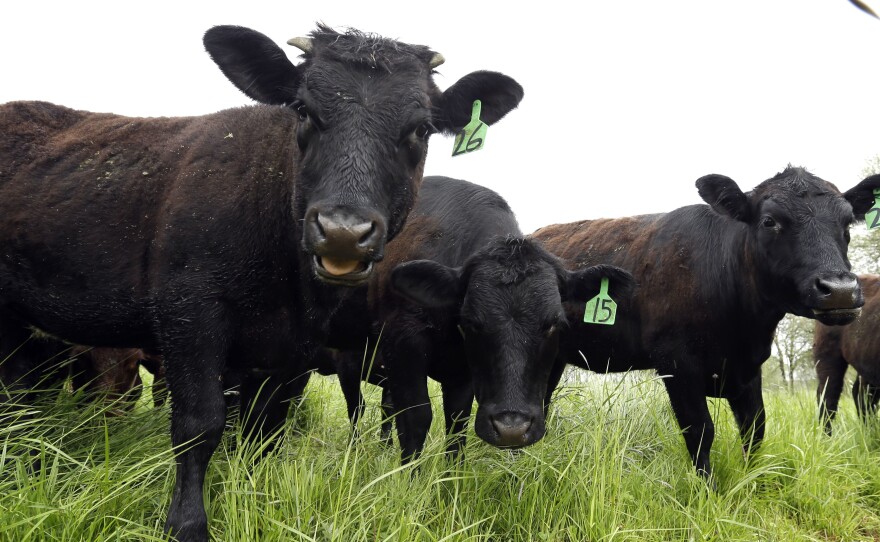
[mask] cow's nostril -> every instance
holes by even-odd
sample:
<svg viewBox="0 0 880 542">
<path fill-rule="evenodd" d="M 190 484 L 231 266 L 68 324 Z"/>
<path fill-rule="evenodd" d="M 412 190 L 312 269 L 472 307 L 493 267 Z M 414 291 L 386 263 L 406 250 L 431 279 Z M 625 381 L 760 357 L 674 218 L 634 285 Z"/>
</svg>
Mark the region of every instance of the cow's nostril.
<svg viewBox="0 0 880 542">
<path fill-rule="evenodd" d="M 368 244 L 371 240 L 370 238 L 374 235 L 376 231 L 376 227 L 375 222 L 370 222 L 368 225 L 367 231 L 361 236 L 358 242 L 362 245 Z"/>
<path fill-rule="evenodd" d="M 816 279 L 816 290 L 823 296 L 829 296 L 832 292 L 832 288 L 827 282 L 822 279 Z"/>
</svg>

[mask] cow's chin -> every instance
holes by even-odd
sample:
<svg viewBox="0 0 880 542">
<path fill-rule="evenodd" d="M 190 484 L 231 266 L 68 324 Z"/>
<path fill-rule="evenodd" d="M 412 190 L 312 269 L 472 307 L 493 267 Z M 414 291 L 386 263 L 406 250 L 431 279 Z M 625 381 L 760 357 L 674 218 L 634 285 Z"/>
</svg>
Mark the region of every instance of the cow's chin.
<svg viewBox="0 0 880 542">
<path fill-rule="evenodd" d="M 320 281 L 327 284 L 337 286 L 354 287 L 364 285 L 372 274 L 373 266 L 373 262 L 353 261 L 338 261 L 315 255 L 313 258 L 312 263 L 315 274 Z"/>
<path fill-rule="evenodd" d="M 854 321 L 861 314 L 861 307 L 856 308 L 840 309 L 812 309 L 812 317 L 825 325 L 833 326 L 846 325 Z"/>
</svg>

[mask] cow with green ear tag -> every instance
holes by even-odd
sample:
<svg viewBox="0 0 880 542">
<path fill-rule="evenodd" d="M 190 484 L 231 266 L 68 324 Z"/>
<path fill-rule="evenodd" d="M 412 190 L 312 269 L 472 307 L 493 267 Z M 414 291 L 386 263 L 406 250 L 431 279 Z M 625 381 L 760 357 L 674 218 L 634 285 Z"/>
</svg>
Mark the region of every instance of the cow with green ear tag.
<svg viewBox="0 0 880 542">
<path fill-rule="evenodd" d="M 257 104 L 197 117 L 134 118 L 74 110 L 42 102 L 15 102 L 0 106 L 0 361 L 8 358 L 36 326 L 69 342 L 99 346 L 136 347 L 163 353 L 171 402 L 171 441 L 179 452 L 166 530 L 179 541 L 207 541 L 208 533 L 202 488 L 208 463 L 221 437 L 226 418 L 225 386 L 240 382 L 244 432 L 252 436 L 273 434 L 285 422 L 289 398 L 302 394 L 308 367 L 326 334 L 329 317 L 357 286 L 366 284 L 390 241 L 400 232 L 419 192 L 430 136 L 438 132 L 454 134 L 469 122 L 474 100 L 482 103 L 482 120 L 491 125 L 517 106 L 524 91 L 511 77 L 489 71 L 472 72 L 442 91 L 433 80 L 443 57 L 431 49 L 352 30 L 342 34 L 322 25 L 306 38 L 291 40 L 304 56 L 295 64 L 271 38 L 245 27 L 217 26 L 206 32 L 203 45 L 228 79 Z M 14 402 L 31 368 L 17 360 L 2 367 L 0 401 Z"/>
<path fill-rule="evenodd" d="M 710 477 L 709 455 L 715 431 L 705 398 L 712 396 L 726 398 L 738 423 L 746 452 L 763 439 L 765 416 L 761 391 L 761 364 L 768 358 L 775 328 L 786 313 L 812 318 L 829 325 L 844 325 L 856 319 L 864 302 L 858 279 L 850 270 L 847 252 L 851 222 L 864 219 L 874 202 L 873 190 L 880 187 L 880 177 L 867 178 L 846 193 L 803 169 L 791 166 L 746 193 L 729 177 L 713 174 L 698 179 L 695 186 L 706 204 L 683 207 L 667 213 L 611 219 L 588 220 L 545 227 L 532 234 L 572 269 L 580 269 L 602 261 L 631 271 L 641 286 L 631 300 L 620 301 L 615 326 L 593 326 L 584 322 L 585 304 L 569 303 L 566 309 L 570 326 L 562 336 L 555 376 L 558 380 L 566 363 L 599 372 L 651 369 L 661 375 L 694 465 L 700 474 Z"/>
</svg>

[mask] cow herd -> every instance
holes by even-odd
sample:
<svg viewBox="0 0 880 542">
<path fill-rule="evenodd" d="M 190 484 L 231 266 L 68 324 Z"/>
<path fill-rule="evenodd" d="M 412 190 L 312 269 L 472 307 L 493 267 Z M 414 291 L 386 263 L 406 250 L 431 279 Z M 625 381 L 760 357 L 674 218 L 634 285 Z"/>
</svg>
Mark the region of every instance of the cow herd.
<svg viewBox="0 0 880 542">
<path fill-rule="evenodd" d="M 250 28 L 215 26 L 203 37 L 207 51 L 230 81 L 258 104 L 199 117 L 135 118 L 78 111 L 43 102 L 14 102 L 0 106 L 0 403 L 24 403 L 51 351 L 72 344 L 94 345 L 93 361 L 74 371 L 82 383 L 112 372 L 100 356 L 128 347 L 117 381 L 97 386 L 121 395 L 137 376 L 135 360 L 163 375 L 170 395 L 172 445 L 179 447 L 174 488 L 165 527 L 178 541 L 208 540 L 203 488 L 207 465 L 222 436 L 232 388 L 240 405 L 242 431 L 254 438 L 273 435 L 287 419 L 288 405 L 301 397 L 312 370 L 338 374 L 353 423 L 362 412 L 361 379 L 383 386 L 386 438 L 393 420 L 404 463 L 420 454 L 432 420 L 427 378 L 440 382 L 450 454 L 459 453 L 475 398 L 474 432 L 494 447 L 520 448 L 542 439 L 553 392 L 567 364 L 602 373 L 652 369 L 662 378 L 697 472 L 711 480 L 709 453 L 715 432 L 706 397 L 725 397 L 733 411 L 746 449 L 760 443 L 765 427 L 760 375 L 777 325 L 785 313 L 814 318 L 829 431 L 848 362 L 861 373 L 854 390 L 864 410 L 877 404 L 880 380 L 869 354 L 878 350 L 878 277 L 855 277 L 847 260 L 848 228 L 872 208 L 880 174 L 869 177 L 846 192 L 798 167 L 789 167 L 745 193 L 730 177 L 709 174 L 695 182 L 704 203 L 660 214 L 552 225 L 524 235 L 504 198 L 487 188 L 445 177 L 422 177 L 432 133 L 456 134 L 470 122 L 473 103 L 480 100 L 480 121 L 492 125 L 518 106 L 524 91 L 511 77 L 491 71 L 472 72 L 441 92 L 432 77 L 443 56 L 430 49 L 352 30 L 341 34 L 321 25 L 307 37 L 288 41 L 304 54 L 296 66 L 274 42 Z M 57 339 L 29 340 L 35 328 Z M 586 320 L 601 312 L 604 326 Z"/>
</svg>

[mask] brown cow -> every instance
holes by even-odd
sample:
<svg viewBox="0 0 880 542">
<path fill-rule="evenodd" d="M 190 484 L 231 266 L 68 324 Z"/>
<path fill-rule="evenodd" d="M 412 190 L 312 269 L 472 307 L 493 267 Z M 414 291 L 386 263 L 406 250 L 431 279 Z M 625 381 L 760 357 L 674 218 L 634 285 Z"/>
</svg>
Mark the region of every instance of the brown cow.
<svg viewBox="0 0 880 542">
<path fill-rule="evenodd" d="M 814 333 L 813 352 L 818 379 L 817 397 L 820 410 L 820 418 L 828 435 L 832 434 L 832 423 L 837 411 L 845 374 L 849 365 L 853 366 L 858 375 L 851 390 L 860 418 L 866 421 L 868 414 L 874 412 L 880 399 L 880 275 L 864 274 L 859 277 L 865 301 L 861 315 L 851 324 L 841 327 L 832 327 L 816 322 Z"/>
</svg>

